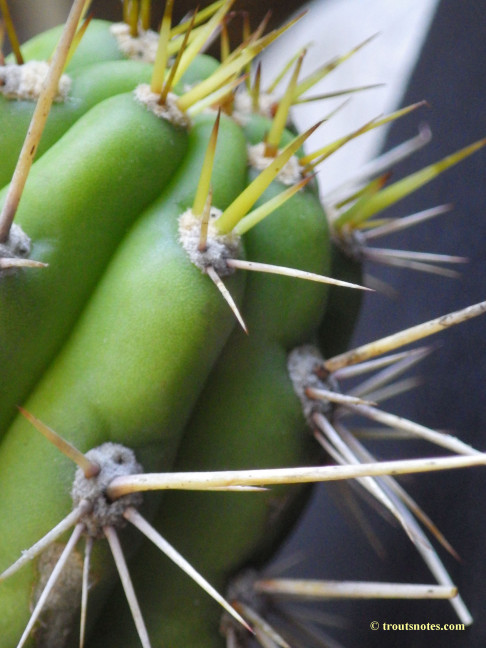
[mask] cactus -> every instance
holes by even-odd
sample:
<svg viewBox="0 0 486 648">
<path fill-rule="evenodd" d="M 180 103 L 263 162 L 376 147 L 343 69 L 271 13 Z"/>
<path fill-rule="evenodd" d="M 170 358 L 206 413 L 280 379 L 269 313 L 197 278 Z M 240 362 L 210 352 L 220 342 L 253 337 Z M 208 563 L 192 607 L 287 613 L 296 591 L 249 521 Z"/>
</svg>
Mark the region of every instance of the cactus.
<svg viewBox="0 0 486 648">
<path fill-rule="evenodd" d="M 265 579 L 259 572 L 292 528 L 304 506 L 312 482 L 352 478 L 399 522 L 423 557 L 438 585 L 425 588 L 436 597 L 449 597 L 463 624 L 471 617 L 422 527 L 430 529 L 447 546 L 428 518 L 392 477 L 397 474 L 485 464 L 485 456 L 460 440 L 379 409 L 376 403 L 403 387 L 392 382 L 425 355 L 425 350 L 396 351 L 403 346 L 485 312 L 484 302 L 347 351 L 360 303 L 363 258 L 378 258 L 449 275 L 451 271 L 437 266 L 461 262 L 461 257 L 379 251 L 368 244 L 373 238 L 444 213 L 443 207 L 393 221 L 381 212 L 485 145 L 479 141 L 396 182 L 376 173 L 324 210 L 313 178 L 316 166 L 350 140 L 416 109 L 415 105 L 374 121 L 319 150 L 303 153 L 302 146 L 319 124 L 296 136 L 289 110 L 317 81 L 359 50 L 359 46 L 305 78 L 301 73 L 304 52 L 288 61 L 286 88 L 276 97 L 262 90 L 258 71 L 251 80 L 247 70 L 253 59 L 290 25 L 264 35 L 264 24 L 251 33 L 244 24 L 242 44 L 231 50 L 225 31 L 232 1 L 218 2 L 174 28 L 171 23 L 172 1 L 166 3 L 159 36 L 148 29 L 145 3 L 125 2 L 122 28 L 99 20 L 80 26 L 86 2 L 75 0 L 65 28 L 44 33 L 23 47 L 28 56 L 48 57 L 54 41 L 61 36 L 37 103 L 5 96 L 0 107 L 5 143 L 4 174 L 13 178 L 0 195 L 0 268 L 2 377 L 0 471 L 0 593 L 2 646 L 24 646 L 247 646 L 253 633 L 261 646 L 289 645 L 284 632 L 266 618 L 274 596 L 312 590 L 314 596 L 328 597 L 333 585 Z M 344 424 L 349 411 L 438 445 L 458 456 L 380 463 Z M 81 108 L 54 105 L 41 140 L 44 123 L 64 69 L 75 76 L 70 100 Z M 117 31 L 136 53 L 148 42 L 147 63 L 134 62 L 112 44 Z M 200 53 L 218 28 L 221 32 L 221 64 Z M 375 369 L 377 375 L 346 394 L 348 378 Z M 16 163 L 19 134 L 32 114 L 31 126 Z M 142 504 L 141 491 L 193 490 L 189 493 L 149 493 Z M 400 584 L 377 589 L 400 595 Z M 110 74 L 108 91 L 97 83 Z M 352 596 L 361 587 L 347 583 Z M 424 596 L 419 585 L 412 595 Z M 163 563 L 161 551 L 173 561 Z"/>
</svg>

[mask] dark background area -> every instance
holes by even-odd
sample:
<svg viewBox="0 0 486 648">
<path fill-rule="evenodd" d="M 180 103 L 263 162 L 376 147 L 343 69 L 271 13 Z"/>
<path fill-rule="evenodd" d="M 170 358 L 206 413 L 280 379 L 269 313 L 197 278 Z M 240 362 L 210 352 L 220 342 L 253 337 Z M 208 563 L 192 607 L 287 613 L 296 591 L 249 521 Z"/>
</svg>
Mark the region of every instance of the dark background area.
<svg viewBox="0 0 486 648">
<path fill-rule="evenodd" d="M 330 628 L 328 632 L 350 647 L 374 648 L 380 646 L 483 648 L 486 644 L 486 514 L 485 510 L 486 472 L 479 468 L 405 479 L 403 483 L 429 514 L 462 557 L 460 564 L 439 547 L 439 552 L 476 621 L 466 632 L 372 632 L 368 627 L 372 620 L 389 623 L 456 623 L 458 619 L 448 602 L 342 602 L 320 605 L 319 610 L 338 614 L 347 628 Z M 393 286 L 399 295 L 393 300 L 380 295 L 367 296 L 354 340 L 358 344 L 486 299 L 485 248 L 486 244 L 485 175 L 486 152 L 482 151 L 440 177 L 397 208 L 393 215 L 409 214 L 438 204 L 454 202 L 454 212 L 390 239 L 392 247 L 463 255 L 470 259 L 460 280 L 370 266 L 370 272 Z M 433 131 L 433 141 L 424 149 L 397 168 L 393 178 L 403 176 L 486 135 L 485 110 L 486 88 L 486 20 L 481 2 L 442 0 L 420 59 L 401 105 L 425 99 L 431 104 L 426 118 Z M 292 572 L 312 578 L 414 582 L 433 582 L 431 576 L 402 530 L 388 524 L 367 506 L 365 510 L 386 551 L 381 559 L 369 546 L 363 534 L 347 521 L 335 503 L 339 495 L 336 486 L 318 486 L 301 524 L 285 547 L 285 555 L 301 554 L 307 556 Z M 486 382 L 486 323 L 483 317 L 439 335 L 440 346 L 417 370 L 424 378 L 423 385 L 411 393 L 386 403 L 385 408 L 436 429 L 450 430 L 478 449 L 486 449 L 486 418 L 483 393 Z M 268 9 L 273 9 L 273 22 L 278 23 L 301 2 L 241 2 L 236 5 L 251 11 L 253 28 Z M 390 441 L 373 447 L 382 457 L 417 456 L 435 449 L 407 441 L 393 445 Z M 392 125 L 385 150 L 416 134 L 416 124 L 410 119 Z M 119 2 L 94 2 L 98 17 L 119 18 Z M 29 16 L 21 2 L 10 2 L 18 23 Z M 181 17 L 193 3 L 177 1 L 177 15 Z M 29 25 L 21 31 L 24 39 L 36 30 Z"/>
<path fill-rule="evenodd" d="M 389 239 L 390 247 L 463 255 L 470 259 L 458 281 L 410 271 L 389 269 L 369 264 L 368 272 L 394 286 L 399 296 L 394 300 L 378 295 L 367 295 L 354 341 L 356 345 L 486 299 L 486 221 L 485 154 L 483 150 L 422 189 L 395 209 L 394 215 L 409 214 L 439 204 L 454 202 L 454 212 Z M 380 646 L 483 648 L 486 644 L 486 474 L 481 468 L 407 478 L 402 481 L 462 557 L 460 564 L 439 547 L 439 553 L 476 621 L 472 627 L 463 632 L 373 632 L 368 628 L 372 620 L 389 623 L 457 623 L 457 617 L 448 602 L 339 602 L 319 607 L 340 615 L 348 628 L 328 631 L 346 646 L 373 648 Z M 486 83 L 483 67 L 486 56 L 486 20 L 477 3 L 442 1 L 401 106 L 426 98 L 430 105 L 426 118 L 434 135 L 431 143 L 397 168 L 392 179 L 408 174 L 486 135 L 485 105 Z M 384 408 L 436 429 L 449 430 L 478 449 L 486 450 L 486 418 L 484 393 L 486 381 L 486 322 L 481 318 L 435 336 L 441 346 L 415 370 L 425 379 L 418 389 L 384 404 Z M 321 578 L 413 582 L 434 582 L 427 569 L 401 529 L 391 527 L 367 507 L 368 518 L 386 549 L 386 558 L 378 559 L 361 532 L 347 524 L 331 496 L 337 487 L 318 486 L 306 516 L 286 548 L 287 553 L 306 551 L 309 559 L 295 571 L 315 578 L 318 569 Z M 384 457 L 413 456 L 436 451 L 431 447 L 406 441 L 399 443 L 383 442 L 374 449 Z M 385 151 L 415 134 L 413 119 L 394 123 L 385 144 Z"/>
</svg>

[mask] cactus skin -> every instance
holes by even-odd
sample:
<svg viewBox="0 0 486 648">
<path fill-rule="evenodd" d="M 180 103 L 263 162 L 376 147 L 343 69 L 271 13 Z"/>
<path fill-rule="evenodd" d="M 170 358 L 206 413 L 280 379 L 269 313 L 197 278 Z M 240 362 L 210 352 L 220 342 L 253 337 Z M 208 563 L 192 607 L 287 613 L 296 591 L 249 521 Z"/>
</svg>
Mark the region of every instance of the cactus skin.
<svg viewBox="0 0 486 648">
<path fill-rule="evenodd" d="M 318 461 L 319 453 L 311 437 L 287 373 L 287 354 L 279 343 L 248 337 L 235 330 L 216 366 L 192 416 L 174 467 L 177 471 L 261 468 L 310 464 Z M 263 493 L 173 493 L 165 495 L 154 524 L 162 535 L 174 546 L 220 591 L 225 591 L 230 576 L 251 559 L 252 563 L 264 561 L 288 532 L 305 501 L 307 489 L 280 486 Z M 148 543 L 131 565 L 131 572 L 151 638 L 156 645 L 183 645 L 207 648 L 225 645 L 219 633 L 221 609 L 183 573 Z M 123 595 L 119 587 L 93 634 L 93 646 L 134 648 L 138 645 L 131 618 L 119 618 Z M 222 398 L 225 403 L 224 411 L 219 405 Z"/>
<path fill-rule="evenodd" d="M 133 90 L 140 82 L 149 82 L 151 74 L 151 66 L 135 61 L 111 61 L 86 67 L 71 75 L 72 83 L 67 99 L 52 106 L 48 121 L 36 153 L 36 160 L 46 151 L 88 110 L 108 97 Z M 2 165 L 0 171 L 0 186 L 2 187 L 8 183 L 14 171 L 19 152 L 22 146 L 34 109 L 34 102 L 26 100 L 8 99 L 0 96 L 0 126 L 2 153 Z"/>
<path fill-rule="evenodd" d="M 15 412 L 14 406 L 23 400 L 67 335 L 116 246 L 130 224 L 157 195 L 174 171 L 186 148 L 186 133 L 158 119 L 135 101 L 130 93 L 107 99 L 87 113 L 34 166 L 17 215 L 18 222 L 33 240 L 33 257 L 50 264 L 43 273 L 20 273 L 14 277 L 5 277 L 0 284 L 1 313 L 0 334 L 2 339 L 1 360 L 5 383 L 0 400 L 0 429 L 4 431 Z M 173 155 L 164 159 L 168 144 L 173 149 Z"/>
<path fill-rule="evenodd" d="M 187 415 L 234 323 L 234 318 L 208 278 L 192 265 L 178 242 L 176 216 L 192 202 L 200 168 L 214 118 L 203 116 L 191 132 L 189 152 L 176 177 L 165 193 L 139 220 L 113 259 L 78 326 L 54 364 L 41 381 L 26 405 L 83 451 L 110 439 L 139 449 L 141 461 L 155 469 L 169 469 Z M 23 520 L 17 519 L 15 533 L 8 534 L 10 515 L 3 517 L 1 523 L 10 540 L 2 543 L 2 566 L 6 566 L 22 547 L 40 537 L 69 510 L 69 488 L 56 488 L 55 484 L 69 484 L 73 474 L 71 462 L 56 462 L 56 470 L 43 470 L 56 458 L 56 451 L 33 433 L 27 421 L 19 416 L 11 427 L 2 446 L 2 511 L 23 508 L 27 513 Z M 234 124 L 226 118 L 222 127 L 225 136 L 215 174 L 221 181 L 217 198 L 223 206 L 240 192 L 245 178 L 245 143 Z M 13 619 L 6 614 L 2 621 L 2 635 L 15 637 L 25 622 L 28 608 L 24 603 L 24 614 Z M 22 587 L 19 582 L 14 590 L 0 588 L 1 609 L 10 609 L 12 595 L 17 599 Z M 244 278 L 240 273 L 229 284 L 237 297 Z M 37 489 L 23 488 L 29 481 L 29 472 L 34 476 Z M 33 504 L 32 496 L 41 498 L 47 508 Z M 33 505 L 36 509 L 35 520 L 29 510 Z"/>
<path fill-rule="evenodd" d="M 173 470 L 178 471 L 243 469 L 313 464 L 320 457 L 303 416 L 301 406 L 288 375 L 287 351 L 313 337 L 317 324 L 323 316 L 329 286 L 252 272 L 247 278 L 242 313 L 250 331 L 248 336 L 238 328 L 234 330 L 210 377 L 187 426 Z M 164 496 L 155 526 L 218 590 L 224 590 L 231 575 L 250 560 L 263 560 L 285 536 L 302 506 L 306 489 L 280 486 L 264 493 L 250 494 L 206 493 L 171 493 Z M 148 545 L 131 567 L 151 638 L 162 645 L 195 645 L 206 648 L 222 645 L 218 630 L 221 610 L 179 570 L 175 569 Z M 304 189 L 244 236 L 248 258 L 286 266 L 297 266 L 316 273 L 328 273 L 330 248 L 326 218 L 314 194 Z M 121 620 L 117 611 L 122 595 L 119 591 L 94 633 L 94 646 L 137 646 L 131 619 Z M 261 200 L 281 191 L 280 183 L 274 182 Z"/>
<path fill-rule="evenodd" d="M 114 38 L 110 32 L 111 23 L 105 20 L 93 19 L 90 24 L 81 42 L 66 69 L 67 73 L 81 67 L 104 61 L 119 60 L 124 58 Z M 62 24 L 49 29 L 42 33 L 35 36 L 22 45 L 22 54 L 25 61 L 38 60 L 47 60 L 52 54 L 58 42 L 62 29 Z"/>
<path fill-rule="evenodd" d="M 109 60 L 79 67 L 69 75 L 72 83 L 67 99 L 63 102 L 53 104 L 36 153 L 36 161 L 77 121 L 93 107 L 107 98 L 133 90 L 139 83 L 149 83 L 152 74 L 153 66 L 144 62 L 132 60 Z M 7 99 L 0 95 L 0 141 L 2 152 L 2 164 L 0 168 L 0 187 L 6 185 L 11 179 L 34 109 L 34 103 L 27 100 Z M 217 68 L 218 62 L 211 57 L 200 54 L 182 77 L 175 89 L 176 91 L 208 77 Z"/>
</svg>

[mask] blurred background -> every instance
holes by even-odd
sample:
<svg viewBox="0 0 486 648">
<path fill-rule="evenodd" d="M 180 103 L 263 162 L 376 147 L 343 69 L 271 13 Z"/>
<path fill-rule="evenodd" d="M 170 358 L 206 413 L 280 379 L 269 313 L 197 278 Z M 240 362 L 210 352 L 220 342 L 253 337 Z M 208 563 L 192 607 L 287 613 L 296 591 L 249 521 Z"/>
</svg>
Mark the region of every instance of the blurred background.
<svg viewBox="0 0 486 648">
<path fill-rule="evenodd" d="M 486 21 L 480 6 L 471 0 L 459 3 L 448 0 L 319 0 L 313 3 L 309 14 L 264 57 L 263 74 L 269 74 L 297 48 L 312 42 L 305 64 L 308 70 L 376 34 L 376 38 L 361 53 L 337 69 L 321 91 L 382 82 L 383 87 L 357 94 L 336 119 L 315 133 L 312 149 L 393 108 L 426 99 L 429 106 L 373 136 L 362 138 L 328 161 L 318 174 L 324 197 L 329 189 L 359 170 L 374 154 L 388 150 L 416 134 L 419 122 L 426 122 L 433 132 L 432 142 L 394 170 L 394 180 L 485 136 L 486 77 L 483 72 L 486 55 Z M 330 615 L 327 632 L 348 648 L 390 646 L 483 648 L 486 644 L 486 471 L 473 469 L 404 479 L 404 483 L 462 557 L 460 562 L 437 548 L 475 619 L 474 626 L 463 632 L 371 632 L 370 621 L 393 623 L 456 623 L 458 619 L 448 602 L 339 602 L 319 604 L 316 614 Z M 366 270 L 395 289 L 394 298 L 375 293 L 366 297 L 353 344 L 358 344 L 486 299 L 485 151 L 452 169 L 394 209 L 392 215 L 401 216 L 453 201 L 454 212 L 390 239 L 390 247 L 458 255 L 470 258 L 458 280 L 371 265 Z M 431 576 L 402 530 L 388 523 L 365 503 L 363 509 L 383 548 L 380 554 L 372 549 L 358 525 L 337 504 L 340 494 L 338 486 L 317 486 L 305 515 L 276 562 L 293 555 L 300 560 L 288 573 L 314 578 L 432 583 Z M 486 382 L 486 321 L 478 319 L 438 336 L 436 350 L 416 371 L 424 380 L 419 388 L 386 403 L 386 409 L 436 429 L 451 431 L 480 450 L 486 450 L 486 423 L 484 389 Z M 66 18 L 69 0 L 11 0 L 10 6 L 22 40 Z M 236 7 L 250 11 L 254 28 L 270 8 L 274 25 L 279 23 L 304 3 L 295 1 L 263 2 L 241 0 Z M 389 441 L 374 444 L 373 451 L 382 458 L 440 453 L 422 443 Z M 120 18 L 120 2 L 93 0 L 95 17 Z M 308 110 L 296 109 L 295 118 L 301 127 L 310 125 L 322 117 L 323 106 L 313 105 Z M 176 9 L 180 18 L 193 6 L 191 2 L 177 0 Z"/>
<path fill-rule="evenodd" d="M 23 40 L 50 26 L 63 22 L 68 14 L 71 3 L 69 0 L 47 0 L 40 2 L 29 0 L 15 0 L 9 3 L 12 15 L 18 25 Z M 270 27 L 278 25 L 291 13 L 305 3 L 298 0 L 272 0 L 268 2 L 261 2 L 257 0 L 236 0 L 234 7 L 234 11 L 246 11 L 252 15 L 252 24 L 256 25 L 265 15 L 268 11 L 272 12 Z M 122 0 L 94 0 L 92 4 L 92 12 L 97 17 L 116 21 L 120 20 Z M 194 3 L 187 0 L 177 0 L 174 4 L 174 22 L 178 22 L 190 11 L 194 9 Z M 153 8 L 153 23 L 155 29 L 158 25 L 166 3 L 162 0 L 155 0 L 152 2 Z M 211 0 L 203 0 L 197 4 L 201 8 L 211 4 Z"/>
</svg>

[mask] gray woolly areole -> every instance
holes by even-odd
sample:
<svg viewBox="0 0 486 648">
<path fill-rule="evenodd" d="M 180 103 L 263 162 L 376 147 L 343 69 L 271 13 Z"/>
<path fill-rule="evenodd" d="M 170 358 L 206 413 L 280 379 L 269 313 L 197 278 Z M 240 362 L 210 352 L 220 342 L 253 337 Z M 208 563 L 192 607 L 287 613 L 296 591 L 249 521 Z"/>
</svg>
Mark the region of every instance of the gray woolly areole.
<svg viewBox="0 0 486 648">
<path fill-rule="evenodd" d="M 263 617 L 267 616 L 268 610 L 267 599 L 255 590 L 254 585 L 259 578 L 259 574 L 254 568 L 248 568 L 238 573 L 229 583 L 226 593 L 226 598 L 230 603 L 237 602 L 245 605 Z M 245 647 L 249 645 L 248 642 L 249 636 L 244 627 L 225 611 L 221 619 L 221 631 L 224 636 L 228 635 L 230 631 L 238 640 L 237 646 Z"/>
<path fill-rule="evenodd" d="M 311 345 L 303 345 L 290 352 L 287 365 L 290 378 L 293 384 L 294 390 L 301 402 L 304 415 L 309 424 L 313 425 L 312 420 L 313 414 L 318 413 L 325 415 L 329 415 L 333 409 L 333 404 L 327 401 L 311 399 L 305 392 L 309 388 L 339 391 L 336 381 L 329 376 L 325 381 L 317 375 L 316 369 L 322 367 L 324 360 L 318 349 Z"/>
<path fill-rule="evenodd" d="M 229 601 L 236 601 L 241 602 L 253 608 L 254 609 L 261 610 L 261 606 L 259 602 L 261 598 L 254 588 L 254 584 L 259 579 L 259 574 L 257 570 L 253 568 L 247 568 L 237 574 L 229 583 L 226 594 Z"/>
<path fill-rule="evenodd" d="M 298 159 L 294 154 L 282 168 L 276 177 L 281 183 L 289 186 L 297 183 L 302 179 L 301 168 Z M 264 155 L 265 151 L 265 142 L 261 142 L 255 145 L 248 146 L 247 152 L 249 165 L 258 171 L 262 171 L 268 167 L 275 159 L 274 157 L 267 157 Z"/>
<path fill-rule="evenodd" d="M 140 84 L 134 91 L 134 95 L 137 101 L 143 105 L 156 116 L 166 120 L 175 125 L 188 129 L 191 125 L 191 121 L 187 114 L 182 111 L 177 105 L 178 96 L 173 93 L 169 92 L 163 105 L 158 104 L 160 95 L 151 91 L 149 84 Z"/>
<path fill-rule="evenodd" d="M 120 444 L 108 442 L 87 452 L 85 456 L 100 467 L 100 473 L 94 477 L 86 478 L 80 467 L 76 471 L 71 493 L 74 507 L 78 506 L 82 500 L 88 500 L 92 505 L 92 509 L 79 520 L 86 526 L 87 534 L 93 537 L 103 537 L 103 526 L 111 526 L 119 529 L 125 525 L 124 512 L 129 507 L 139 507 L 142 502 L 142 495 L 138 493 L 129 494 L 113 501 L 109 500 L 106 495 L 106 490 L 115 477 L 140 473 L 144 470 L 136 460 L 134 452 Z"/>
<path fill-rule="evenodd" d="M 342 251 L 346 255 L 356 262 L 361 262 L 365 260 L 364 250 L 366 247 L 366 239 L 362 232 L 353 228 L 342 227 L 339 231 L 334 233 L 334 236 L 336 243 Z"/>
<path fill-rule="evenodd" d="M 241 249 L 240 237 L 232 233 L 226 234 L 219 234 L 213 222 L 222 214 L 219 209 L 212 207 L 210 211 L 206 248 L 203 252 L 198 249 L 200 241 L 202 217 L 194 215 L 190 208 L 179 217 L 179 238 L 192 263 L 198 267 L 204 273 L 210 265 L 220 277 L 228 276 L 234 272 L 233 268 L 228 267 L 226 260 L 230 258 L 237 258 Z"/>
<path fill-rule="evenodd" d="M 13 224 L 10 229 L 8 238 L 4 243 L 0 243 L 0 259 L 12 259 L 27 258 L 31 250 L 31 240 L 19 225 Z M 5 268 L 0 271 L 0 276 L 6 276 L 15 274 L 19 269 L 15 267 L 10 268 Z"/>
<path fill-rule="evenodd" d="M 16 64 L 9 64 L 4 66 L 0 66 L 0 94 L 4 95 L 7 99 L 16 100 L 20 100 L 37 101 L 43 86 L 46 77 L 50 67 L 49 63 L 42 61 L 29 61 L 20 65 Z M 71 88 L 71 78 L 64 73 L 59 80 L 57 93 L 54 98 L 54 102 L 60 103 L 65 101 Z"/>
<path fill-rule="evenodd" d="M 250 118 L 254 113 L 254 101 L 252 96 L 245 90 L 239 90 L 235 95 L 232 117 L 239 125 L 245 125 L 249 122 Z M 257 113 L 271 120 L 274 116 L 278 106 L 279 100 L 276 96 L 270 93 L 261 92 L 258 99 L 258 104 Z"/>
<path fill-rule="evenodd" d="M 8 238 L 4 243 L 0 243 L 0 258 L 27 258 L 31 250 L 31 240 L 25 233 L 20 226 L 13 223 L 10 229 Z"/>
<path fill-rule="evenodd" d="M 135 37 L 130 34 L 130 26 L 125 23 L 116 23 L 110 26 L 110 31 L 116 40 L 120 51 L 128 58 L 132 60 L 136 60 L 148 63 L 154 63 L 155 61 L 159 38 L 159 34 L 151 30 L 144 30 L 139 27 L 139 34 Z"/>
</svg>

